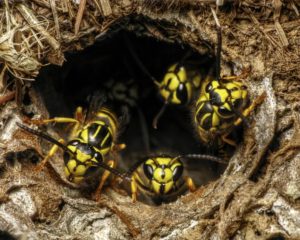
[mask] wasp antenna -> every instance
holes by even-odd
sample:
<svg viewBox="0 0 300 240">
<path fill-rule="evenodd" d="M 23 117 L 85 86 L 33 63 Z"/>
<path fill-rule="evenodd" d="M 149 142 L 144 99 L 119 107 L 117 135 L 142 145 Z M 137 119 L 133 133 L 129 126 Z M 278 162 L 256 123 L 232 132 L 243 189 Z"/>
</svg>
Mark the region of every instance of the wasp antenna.
<svg viewBox="0 0 300 240">
<path fill-rule="evenodd" d="M 131 181 L 131 176 L 130 178 L 129 174 L 120 172 L 120 171 L 114 168 L 113 168 L 102 162 L 98 162 L 97 165 L 102 168 L 109 171 L 115 175 L 123 179 L 125 179 L 129 181 Z"/>
<path fill-rule="evenodd" d="M 184 157 L 184 158 L 197 159 L 206 160 L 216 162 L 223 164 L 228 164 L 228 162 L 223 160 L 223 159 L 220 158 L 215 156 L 202 154 L 189 154 L 181 156 L 181 158 Z"/>
<path fill-rule="evenodd" d="M 148 161 L 149 157 L 141 157 L 143 158 L 139 158 L 138 161 L 133 164 L 127 171 L 125 175 L 129 176 L 133 175 L 133 174 L 141 164 L 143 164 L 147 159 Z"/>
<path fill-rule="evenodd" d="M 248 129 L 250 127 L 250 123 L 249 122 L 246 118 L 241 112 L 234 108 L 234 107 L 231 102 L 228 102 L 228 103 L 230 107 L 234 112 L 237 117 L 242 119 L 242 120 L 245 124 Z"/>
<path fill-rule="evenodd" d="M 154 129 L 157 129 L 158 120 L 159 120 L 161 116 L 164 112 L 165 111 L 168 104 L 168 102 L 165 102 L 163 106 L 162 106 L 160 110 L 154 118 L 153 121 L 152 125 Z"/>
<path fill-rule="evenodd" d="M 124 36 L 125 42 L 127 46 L 131 56 L 132 56 L 134 60 L 139 67 L 147 76 L 150 79 L 157 85 L 158 81 L 153 77 L 145 66 L 140 59 L 136 53 L 128 37 L 124 34 Z"/>
<path fill-rule="evenodd" d="M 16 122 L 16 125 L 25 131 L 26 131 L 32 134 L 42 138 L 47 141 L 52 143 L 58 146 L 63 149 L 63 150 L 72 154 L 73 156 L 74 154 L 74 153 L 64 145 L 52 137 L 42 132 L 28 127 L 20 123 Z"/>
<path fill-rule="evenodd" d="M 159 87 L 160 87 L 160 83 L 157 81 L 155 80 L 153 81 L 156 86 Z"/>
<path fill-rule="evenodd" d="M 181 66 L 182 66 L 187 59 L 192 56 L 193 52 L 190 48 L 185 55 L 181 58 L 179 63 L 176 65 L 180 67 Z"/>
<path fill-rule="evenodd" d="M 220 75 L 221 59 L 222 41 L 222 31 L 221 26 L 217 17 L 215 10 L 212 7 L 211 9 L 212 13 L 215 21 L 216 22 L 217 30 L 217 44 L 216 61 L 216 74 L 217 80 L 220 80 Z"/>
</svg>

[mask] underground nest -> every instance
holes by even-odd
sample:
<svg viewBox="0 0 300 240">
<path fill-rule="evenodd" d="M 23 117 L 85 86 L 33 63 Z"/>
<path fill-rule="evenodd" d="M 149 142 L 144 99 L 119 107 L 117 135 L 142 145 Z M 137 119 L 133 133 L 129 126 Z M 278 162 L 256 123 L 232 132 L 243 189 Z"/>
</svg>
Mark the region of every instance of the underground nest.
<svg viewBox="0 0 300 240">
<path fill-rule="evenodd" d="M 263 4 L 259 1 L 227 1 L 217 12 L 223 31 L 222 71 L 226 73 L 226 66 L 230 63 L 239 69 L 252 66 L 248 84 L 252 97 L 266 91 L 267 97 L 251 120 L 251 126 L 245 129 L 242 141 L 230 159 L 226 170 L 218 179 L 200 187 L 195 193 L 185 195 L 175 202 L 158 206 L 150 206 L 139 202 L 132 204 L 129 197 L 110 189 L 105 190 L 99 203 L 80 197 L 77 190 L 65 185 L 59 178 L 51 166 L 38 175 L 32 172 L 33 161 L 38 161 L 28 148 L 43 153 L 39 140 L 34 136 L 26 134 L 16 127 L 15 122 L 22 120 L 24 115 L 47 116 L 48 110 L 35 92 L 26 88 L 38 74 L 41 67 L 49 63 L 62 64 L 64 60 L 64 53 L 83 49 L 97 41 L 109 38 L 112 33 L 124 29 L 138 36 L 150 36 L 161 41 L 189 46 L 202 55 L 213 54 L 216 43 L 216 30 L 210 7 L 215 8 L 213 1 L 165 1 L 164 5 L 153 1 L 92 1 L 78 5 L 77 1 L 48 1 L 36 0 L 29 2 L 8 0 L 1 3 L 1 24 L 0 53 L 2 67 L 1 80 L 2 102 L 1 121 L 1 193 L 0 224 L 3 236 L 21 237 L 25 239 L 75 238 L 88 239 L 98 238 L 119 239 L 300 239 L 299 200 L 300 195 L 299 178 L 300 167 L 299 154 L 300 139 L 299 132 L 299 19 L 298 4 L 293 1 L 267 1 Z M 15 97 L 15 101 L 8 101 Z"/>
</svg>

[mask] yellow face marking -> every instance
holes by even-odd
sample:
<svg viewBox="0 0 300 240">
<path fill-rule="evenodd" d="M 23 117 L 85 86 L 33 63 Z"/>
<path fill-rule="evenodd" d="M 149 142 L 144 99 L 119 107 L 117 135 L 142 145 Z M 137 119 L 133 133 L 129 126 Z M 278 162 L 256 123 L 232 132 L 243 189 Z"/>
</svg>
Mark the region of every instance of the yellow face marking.
<svg viewBox="0 0 300 240">
<path fill-rule="evenodd" d="M 76 150 L 77 149 L 76 146 L 68 145 L 67 148 L 71 150 L 70 151 L 74 153 Z"/>
<path fill-rule="evenodd" d="M 76 157 L 78 161 L 83 162 L 84 162 L 92 158 L 92 156 L 85 154 L 87 153 L 81 152 L 81 151 L 77 149 L 76 153 Z"/>
<path fill-rule="evenodd" d="M 152 185 L 152 187 L 155 193 L 159 195 L 160 194 L 160 190 L 161 184 L 159 184 L 159 183 L 155 181 L 151 181 Z"/>
<path fill-rule="evenodd" d="M 159 165 L 167 165 L 171 162 L 172 158 L 168 157 L 158 157 L 156 158 L 155 158 Z"/>
<path fill-rule="evenodd" d="M 157 194 L 165 194 L 169 192 L 172 188 L 174 184 L 173 179 L 173 172 L 176 167 L 182 165 L 178 162 L 172 158 L 168 157 L 159 157 L 152 159 L 147 159 L 146 164 L 151 166 L 154 171 L 153 172 L 153 179 L 151 182 L 151 187 L 153 191 Z M 174 161 L 173 163 L 171 162 Z M 166 167 L 161 167 L 164 166 Z"/>
<path fill-rule="evenodd" d="M 246 98 L 247 94 L 247 91 L 241 90 L 235 90 L 237 91 L 232 91 L 231 93 L 231 97 L 235 99 L 237 99 Z"/>
<path fill-rule="evenodd" d="M 160 177 L 159 177 L 160 179 L 159 180 L 155 178 L 151 182 L 152 189 L 153 189 L 156 194 L 162 194 L 160 193 L 166 194 L 171 190 L 174 184 L 173 179 L 173 175 L 171 170 L 169 169 L 168 168 L 166 172 L 165 170 L 166 175 L 165 179 L 163 179 Z M 161 188 L 163 187 L 163 192 L 161 192 Z M 160 174 L 159 174 L 160 176 L 162 175 Z"/>
<path fill-rule="evenodd" d="M 226 102 L 226 101 L 229 96 L 228 91 L 225 89 L 217 89 L 213 90 L 220 96 L 222 102 Z"/>
<path fill-rule="evenodd" d="M 172 79 L 172 81 L 177 82 L 177 87 L 181 81 L 181 83 L 183 83 L 187 81 L 187 72 L 184 66 L 182 66 L 178 68 L 177 65 L 178 64 L 173 64 L 168 68 L 167 72 L 164 77 L 162 83 L 161 81 L 161 85 L 167 85 L 169 79 Z M 176 73 L 175 70 L 178 70 Z M 176 69 L 177 68 L 179 69 Z"/>
<path fill-rule="evenodd" d="M 172 164 L 170 168 L 173 172 L 174 170 L 174 169 L 180 166 L 182 166 L 182 164 L 176 160 L 176 162 L 172 163 Z"/>
<path fill-rule="evenodd" d="M 165 75 L 166 81 L 165 85 L 169 84 L 168 85 L 168 87 L 171 91 L 175 91 L 179 85 L 180 83 L 180 81 L 174 73 L 168 73 Z"/>
<path fill-rule="evenodd" d="M 153 176 L 156 181 L 160 183 L 166 183 L 172 180 L 173 179 L 173 175 L 172 171 L 168 168 L 163 169 L 159 167 L 154 170 Z"/>
<path fill-rule="evenodd" d="M 179 81 L 182 82 L 186 82 L 187 80 L 187 72 L 185 68 L 186 67 L 181 66 L 179 69 L 179 72 L 178 70 L 177 74 L 179 77 Z"/>
<path fill-rule="evenodd" d="M 188 94 L 187 98 L 187 102 L 191 102 L 190 101 L 192 97 L 193 87 L 191 83 L 189 82 L 188 81 L 185 85 L 187 92 L 187 96 Z M 176 98 L 180 103 L 181 104 L 182 104 L 181 100 L 177 97 L 177 92 L 176 94 Z"/>
<path fill-rule="evenodd" d="M 227 89 L 239 88 L 239 90 L 241 86 L 240 85 L 235 83 L 236 82 L 230 82 L 223 84 L 225 85 Z"/>
<path fill-rule="evenodd" d="M 74 172 L 74 175 L 77 176 L 83 176 L 85 173 L 87 169 L 87 167 L 83 165 L 78 165 Z"/>
<path fill-rule="evenodd" d="M 145 163 L 146 165 L 150 165 L 154 170 L 156 168 L 156 164 L 155 164 L 153 159 L 148 159 Z"/>
<path fill-rule="evenodd" d="M 68 168 L 68 167 L 65 166 L 64 168 L 65 176 L 68 178 L 70 176 L 70 172 Z"/>
<path fill-rule="evenodd" d="M 165 186 L 164 193 L 167 194 L 173 187 L 174 183 L 175 182 L 171 181 L 165 184 Z"/>
<path fill-rule="evenodd" d="M 213 80 L 211 83 L 213 89 L 215 89 L 219 87 L 220 85 L 220 84 L 217 80 Z"/>
<path fill-rule="evenodd" d="M 77 164 L 76 160 L 72 159 L 68 161 L 66 167 L 67 165 L 67 167 L 69 170 L 70 174 L 73 174 L 74 172 L 75 167 L 76 169 Z"/>
<path fill-rule="evenodd" d="M 158 195 L 164 194 L 168 194 L 173 188 L 175 184 L 173 180 L 174 176 L 174 171 L 177 167 L 181 167 L 182 163 L 178 159 L 176 156 L 175 158 L 169 157 L 155 157 L 147 159 L 144 164 L 139 167 L 133 174 L 133 177 L 139 186 L 143 186 L 150 191 Z M 153 169 L 153 173 L 150 177 L 145 171 L 145 165 Z"/>
<path fill-rule="evenodd" d="M 169 97 L 171 93 L 171 92 L 168 91 L 164 89 L 161 89 L 160 92 L 160 94 L 164 100 L 170 99 L 169 98 Z"/>
</svg>

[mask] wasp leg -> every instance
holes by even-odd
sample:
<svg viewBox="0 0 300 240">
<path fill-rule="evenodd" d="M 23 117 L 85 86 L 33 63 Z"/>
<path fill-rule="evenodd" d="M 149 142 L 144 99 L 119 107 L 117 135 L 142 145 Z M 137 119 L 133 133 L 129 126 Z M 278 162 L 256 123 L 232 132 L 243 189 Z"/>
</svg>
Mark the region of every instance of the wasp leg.
<svg viewBox="0 0 300 240">
<path fill-rule="evenodd" d="M 189 177 L 185 177 L 185 182 L 190 192 L 192 192 L 196 191 L 197 188 L 196 187 L 193 180 L 191 180 L 193 179 Z"/>
<path fill-rule="evenodd" d="M 242 77 L 245 75 L 241 76 L 243 75 L 239 75 L 237 76 L 224 76 L 220 79 L 227 81 L 240 81 L 244 78 L 246 77 Z"/>
<path fill-rule="evenodd" d="M 98 187 L 94 195 L 95 201 L 97 201 L 97 203 L 100 199 L 102 189 L 106 181 L 110 175 L 112 173 L 108 170 L 105 170 L 102 176 Z M 114 168 L 115 166 L 115 161 L 113 160 L 109 160 L 107 163 L 107 164 L 109 167 Z"/>
<path fill-rule="evenodd" d="M 30 123 L 37 124 L 35 125 L 40 125 L 47 124 L 52 122 L 59 123 L 78 123 L 78 120 L 77 120 L 73 118 L 59 117 L 54 117 L 56 118 L 48 119 L 36 119 L 30 120 Z"/>
<path fill-rule="evenodd" d="M 221 140 L 226 143 L 234 147 L 237 147 L 237 144 L 232 140 L 226 137 L 230 134 L 228 133 L 224 133 L 226 134 L 221 135 Z"/>
<path fill-rule="evenodd" d="M 137 199 L 137 185 L 136 180 L 134 176 L 132 176 L 131 185 L 131 193 L 132 203 L 135 203 Z"/>
<path fill-rule="evenodd" d="M 116 152 L 114 151 L 120 151 L 126 148 L 126 144 L 124 143 L 120 144 L 114 144 L 112 148 L 112 151 Z"/>
<path fill-rule="evenodd" d="M 77 121 L 73 127 L 72 128 L 70 135 L 70 137 L 74 138 L 79 129 L 82 125 L 84 121 L 84 119 L 82 107 L 78 106 L 75 111 L 74 116 L 75 120 L 77 120 Z"/>
<path fill-rule="evenodd" d="M 80 122 L 77 120 L 73 118 L 57 117 L 50 119 L 46 119 L 30 120 L 30 123 L 37 124 L 35 125 L 40 125 L 47 124 L 52 122 L 57 123 L 71 123 L 75 125 L 72 128 L 70 135 L 70 139 L 74 136 L 78 129 L 80 125 Z"/>
<path fill-rule="evenodd" d="M 71 131 L 70 138 L 72 138 L 77 133 L 79 128 L 83 122 L 84 116 L 83 118 L 82 107 L 77 107 L 75 112 L 74 114 L 74 118 L 61 117 L 57 117 L 50 119 L 37 119 L 29 120 L 29 122 L 34 124 L 37 125 L 41 125 L 51 123 L 69 123 L 74 124 Z"/>
<path fill-rule="evenodd" d="M 234 76 L 225 76 L 221 78 L 222 80 L 231 81 L 241 81 L 241 80 L 246 78 L 248 77 L 250 72 L 250 68 L 244 68 L 241 73 L 240 75 Z"/>
<path fill-rule="evenodd" d="M 240 125 L 245 117 L 249 116 L 249 115 L 258 105 L 262 103 L 266 96 L 266 95 L 267 94 L 263 93 L 254 100 L 249 107 L 245 109 L 242 113 L 243 118 L 239 117 L 234 123 L 234 126 L 236 126 Z M 237 147 L 237 144 L 232 140 L 227 138 L 227 137 L 229 134 L 230 133 L 226 133 L 222 135 L 221 136 L 222 141 L 232 146 Z"/>
<path fill-rule="evenodd" d="M 113 156 L 111 156 L 114 160 L 114 168 L 118 167 L 117 166 L 118 161 L 119 162 L 120 157 L 117 153 L 116 151 L 111 151 L 111 153 L 109 153 Z M 120 183 L 120 178 L 119 176 L 115 176 L 112 180 L 110 184 L 110 185 L 112 188 L 113 189 L 117 191 L 119 190 L 115 187 L 118 183 L 119 181 Z"/>
<path fill-rule="evenodd" d="M 84 119 L 84 117 L 82 107 L 78 106 L 75 111 L 74 116 L 74 117 L 78 122 L 83 123 Z"/>
<path fill-rule="evenodd" d="M 35 172 L 39 172 L 43 169 L 45 165 L 52 156 L 54 156 L 54 155 L 57 151 L 59 147 L 60 146 L 54 145 L 53 145 L 51 149 L 49 151 L 45 158 L 38 164 L 34 170 Z M 64 139 L 59 139 L 58 141 L 63 144 L 65 143 Z"/>
<path fill-rule="evenodd" d="M 243 111 L 242 115 L 245 117 L 246 117 L 259 105 L 263 102 L 266 97 L 266 93 L 265 92 L 259 96 L 252 102 L 250 106 Z M 243 119 L 242 118 L 238 118 L 234 123 L 235 126 L 237 126 L 241 123 Z"/>
</svg>

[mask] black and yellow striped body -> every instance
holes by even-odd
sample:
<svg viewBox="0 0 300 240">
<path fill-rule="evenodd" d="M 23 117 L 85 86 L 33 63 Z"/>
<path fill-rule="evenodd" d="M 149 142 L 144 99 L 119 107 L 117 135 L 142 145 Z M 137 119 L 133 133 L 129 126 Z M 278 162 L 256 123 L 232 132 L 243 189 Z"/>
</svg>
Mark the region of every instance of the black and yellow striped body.
<svg viewBox="0 0 300 240">
<path fill-rule="evenodd" d="M 137 188 L 143 192 L 149 195 L 154 195 L 158 196 L 167 195 L 172 193 L 179 189 L 184 184 L 183 173 L 183 165 L 181 161 L 177 158 L 161 156 L 162 157 L 154 157 L 146 159 L 143 164 L 140 165 L 133 174 L 132 178 L 133 178 L 137 185 Z"/>
<path fill-rule="evenodd" d="M 97 105 L 92 104 L 95 108 L 90 108 L 89 114 L 83 115 L 82 107 L 77 107 L 74 118 L 62 117 L 56 117 L 48 119 L 31 120 L 31 122 L 36 124 L 59 123 L 73 124 L 69 134 L 67 145 L 62 137 L 58 140 L 40 131 L 28 127 L 22 124 L 18 123 L 17 124 L 20 128 L 30 133 L 40 137 L 53 144 L 47 154 L 41 162 L 36 168 L 37 172 L 41 171 L 50 158 L 54 156 L 59 148 L 64 151 L 64 171 L 66 176 L 69 181 L 78 184 L 84 183 L 88 185 L 93 185 L 95 181 L 94 177 L 99 177 L 100 179 L 97 189 L 94 196 L 96 201 L 98 201 L 104 184 L 111 174 L 111 173 L 124 179 L 124 175 L 120 171 L 115 168 L 115 159 L 109 159 L 107 155 L 121 149 L 125 148 L 125 144 L 116 144 L 118 126 L 118 122 L 114 113 L 105 107 L 101 107 L 99 111 L 94 111 L 94 109 L 98 109 Z M 93 103 L 99 103 L 95 97 Z"/>
<path fill-rule="evenodd" d="M 186 105 L 190 103 L 194 97 L 194 93 L 200 86 L 202 75 L 199 71 L 192 69 L 185 65 L 173 64 L 168 69 L 162 81 L 158 83 L 156 83 L 159 89 L 159 93 L 163 100 L 169 104 L 180 105 Z"/>
<path fill-rule="evenodd" d="M 231 131 L 234 125 L 235 120 L 239 118 L 243 111 L 248 106 L 248 92 L 246 87 L 241 81 L 227 80 L 218 80 L 208 77 L 202 85 L 200 93 L 195 105 L 194 119 L 200 139 L 205 143 L 210 143 L 215 141 L 217 137 L 222 135 Z"/>
<path fill-rule="evenodd" d="M 105 160 L 105 156 L 113 150 L 115 141 L 117 136 L 117 132 L 118 124 L 116 117 L 113 112 L 106 108 L 102 107 L 98 112 L 94 114 L 93 119 L 89 121 L 83 126 L 79 129 L 77 133 L 77 137 L 68 142 L 67 147 L 75 154 L 72 158 L 69 153 L 65 153 L 64 157 L 65 165 L 65 172 L 68 179 L 73 182 L 78 183 L 84 179 L 84 175 L 90 167 L 96 167 L 98 162 L 102 162 Z"/>
<path fill-rule="evenodd" d="M 114 114 L 110 110 L 105 108 L 101 108 L 101 110 L 95 114 L 95 119 L 89 122 L 81 129 L 79 131 L 75 140 L 77 139 L 88 144 L 88 145 L 92 146 L 96 148 L 100 151 L 102 155 L 106 155 L 110 151 L 111 151 L 114 145 L 114 141 L 116 140 L 118 124 L 117 120 Z"/>
</svg>

